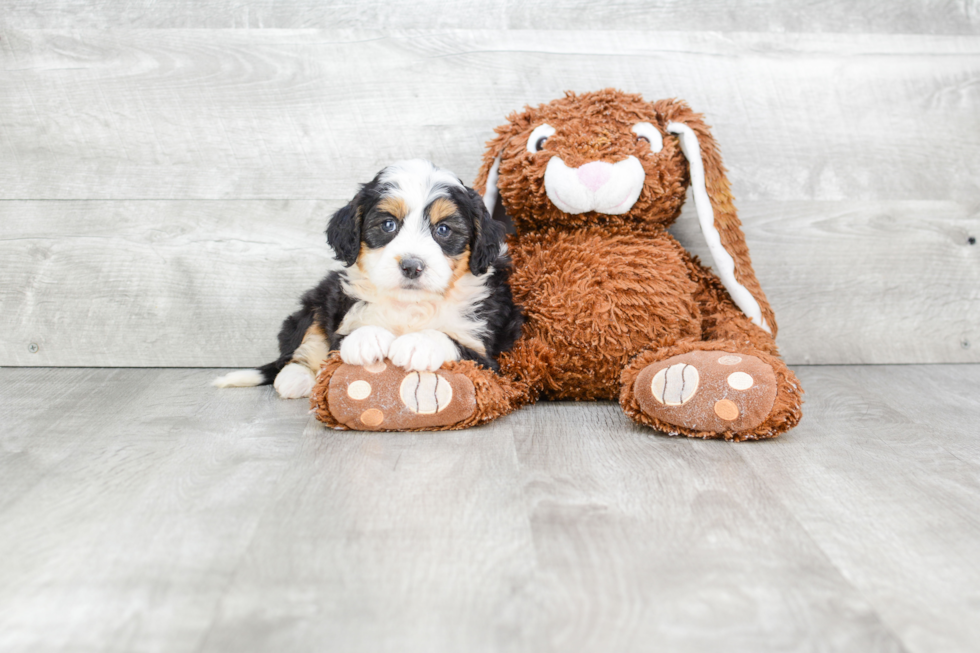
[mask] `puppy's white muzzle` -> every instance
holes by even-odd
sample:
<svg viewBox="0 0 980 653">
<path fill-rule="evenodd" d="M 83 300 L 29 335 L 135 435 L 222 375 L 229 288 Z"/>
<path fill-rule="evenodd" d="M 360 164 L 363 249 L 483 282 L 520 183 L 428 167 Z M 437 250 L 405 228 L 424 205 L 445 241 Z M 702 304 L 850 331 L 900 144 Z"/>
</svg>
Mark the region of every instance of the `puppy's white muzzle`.
<svg viewBox="0 0 980 653">
<path fill-rule="evenodd" d="M 604 162 L 591 162 L 577 168 L 569 168 L 559 156 L 552 157 L 547 166 L 544 179 L 547 194 L 552 203 L 564 212 L 571 214 L 578 214 L 590 211 L 613 215 L 623 214 L 630 210 L 639 197 L 645 180 L 645 173 L 639 160 L 631 155 L 626 159 L 612 164 Z"/>
</svg>

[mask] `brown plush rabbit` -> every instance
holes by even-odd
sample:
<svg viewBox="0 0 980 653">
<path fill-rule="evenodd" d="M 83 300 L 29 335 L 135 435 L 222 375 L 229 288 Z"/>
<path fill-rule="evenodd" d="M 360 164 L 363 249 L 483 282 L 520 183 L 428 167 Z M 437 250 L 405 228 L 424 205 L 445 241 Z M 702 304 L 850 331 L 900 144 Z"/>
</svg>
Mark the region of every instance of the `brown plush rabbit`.
<svg viewBox="0 0 980 653">
<path fill-rule="evenodd" d="M 610 89 L 566 97 L 510 115 L 491 140 L 475 184 L 492 213 L 509 215 L 517 232 L 508 242 L 515 269 L 510 280 L 515 300 L 525 308 L 524 331 L 513 350 L 500 356 L 501 376 L 470 364 L 451 363 L 438 373 L 469 391 L 465 419 L 427 428 L 457 428 L 486 421 L 536 399 L 618 399 L 628 417 L 668 433 L 739 440 L 773 437 L 795 426 L 801 417 L 801 387 L 777 354 L 775 317 L 755 276 L 717 147 L 702 117 L 679 100 L 645 101 L 642 97 Z M 713 274 L 665 231 L 678 216 L 690 185 L 703 234 L 713 257 Z M 313 397 L 320 418 L 332 425 L 328 393 L 330 362 Z M 343 426 L 365 428 L 348 420 Z M 343 394 L 335 382 L 334 397 Z"/>
</svg>

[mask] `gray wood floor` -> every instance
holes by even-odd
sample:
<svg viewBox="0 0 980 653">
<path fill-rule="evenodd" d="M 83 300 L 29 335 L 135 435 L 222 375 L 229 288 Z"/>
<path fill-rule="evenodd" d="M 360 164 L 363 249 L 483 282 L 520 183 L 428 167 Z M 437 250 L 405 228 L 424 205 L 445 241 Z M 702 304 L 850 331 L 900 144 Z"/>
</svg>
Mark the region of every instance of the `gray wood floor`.
<svg viewBox="0 0 980 653">
<path fill-rule="evenodd" d="M 0 368 L 0 650 L 7 651 L 792 651 L 974 651 L 980 648 L 980 509 L 979 365 L 797 367 L 810 398 L 802 425 L 777 441 L 736 445 L 663 437 L 630 424 L 613 404 L 542 403 L 483 428 L 454 433 L 374 434 L 327 431 L 311 418 L 304 401 L 279 401 L 268 388 L 219 391 L 206 386 L 215 370 Z"/>
</svg>

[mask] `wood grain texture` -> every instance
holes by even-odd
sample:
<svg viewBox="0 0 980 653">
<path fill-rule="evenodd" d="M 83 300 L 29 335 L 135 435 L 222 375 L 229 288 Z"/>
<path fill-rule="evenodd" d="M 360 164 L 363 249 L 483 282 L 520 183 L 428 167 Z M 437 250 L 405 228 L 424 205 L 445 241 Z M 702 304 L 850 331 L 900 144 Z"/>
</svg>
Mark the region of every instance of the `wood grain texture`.
<svg viewBox="0 0 980 653">
<path fill-rule="evenodd" d="M 298 307 L 299 297 L 337 265 L 323 235 L 329 215 L 343 204 L 311 201 L 177 202 L 130 201 L 126 202 L 0 202 L 0 257 L 4 262 L 4 279 L 0 286 L 0 360 L 3 364 L 75 366 L 257 366 L 279 356 L 276 335 L 283 320 Z"/>
<path fill-rule="evenodd" d="M 624 651 L 972 651 L 980 647 L 975 615 L 980 597 L 979 447 L 975 437 L 980 365 L 800 367 L 796 371 L 810 393 L 802 425 L 777 440 L 736 445 L 665 437 L 630 423 L 612 403 L 542 403 L 485 427 L 457 433 L 379 434 L 328 431 L 312 420 L 303 401 L 282 401 L 266 388 L 216 390 L 206 385 L 218 370 L 0 369 L 0 521 L 0 649 L 6 651 L 324 651 Z"/>
<path fill-rule="evenodd" d="M 112 201 L 0 202 L 0 260 L 4 261 L 4 281 L 0 286 L 0 364 L 74 366 L 257 366 L 277 357 L 276 334 L 283 319 L 296 308 L 299 296 L 336 264 L 322 234 L 327 217 L 343 203 L 331 201 Z M 969 244 L 969 237 L 980 238 L 977 212 L 953 202 L 745 202 L 740 204 L 755 268 L 780 321 L 779 345 L 790 364 L 980 362 L 980 246 Z M 711 261 L 689 205 L 673 231 L 690 250 Z"/>
<path fill-rule="evenodd" d="M 9 0 L 0 21 L 17 28 L 132 28 L 380 28 L 393 29 L 474 28 L 557 30 L 590 26 L 598 29 L 701 30 L 734 31 L 980 34 L 980 12 L 974 0 L 961 2 L 896 0 L 885 4 L 871 0 L 848 2 L 841 0 L 745 0 L 738 2 L 707 0 L 680 3 L 667 1 L 621 0 L 599 3 L 582 0 L 542 1 L 445 2 L 400 0 L 351 2 L 296 0 L 286 2 L 225 0 L 154 2 L 147 0 L 50 0 L 40 3 L 35 0 Z"/>
<path fill-rule="evenodd" d="M 740 456 L 739 448 L 657 437 L 649 429 L 627 422 L 616 403 L 545 403 L 514 415 L 518 452 L 525 474 L 526 493 L 542 583 L 552 600 L 542 602 L 544 628 L 549 634 L 549 651 L 719 651 L 748 651 L 836 650 L 841 651 L 902 651 L 902 646 L 863 597 L 812 541 L 807 533 Z"/>
<path fill-rule="evenodd" d="M 319 424 L 308 427 L 305 453 L 292 470 L 291 482 L 281 484 L 276 499 L 225 594 L 200 651 L 418 651 L 534 651 L 541 636 L 532 617 L 534 605 L 535 554 L 510 427 L 505 421 L 486 428 L 459 432 L 380 434 L 325 431 Z"/>
<path fill-rule="evenodd" d="M 707 115 L 725 154 L 737 198 L 783 200 L 980 200 L 980 92 L 973 81 L 980 72 L 980 38 L 953 36 L 502 30 L 353 31 L 345 30 L 6 30 L 0 36 L 0 64 L 6 90 L 0 97 L 0 199 L 341 199 L 392 159 L 428 157 L 471 181 L 491 130 L 512 110 L 557 98 L 567 89 L 586 90 L 616 86 L 651 98 L 682 97 Z"/>
<path fill-rule="evenodd" d="M 740 202 L 742 217 L 754 267 L 777 316 L 780 329 L 777 341 L 787 361 L 797 364 L 917 363 L 980 362 L 980 245 L 980 205 L 966 206 L 951 202 L 762 202 Z M 672 230 L 681 242 L 705 262 L 712 261 L 688 201 L 684 214 Z"/>
<path fill-rule="evenodd" d="M 0 467 L 4 481 L 0 538 L 0 648 L 5 651 L 76 651 L 195 650 L 205 633 L 220 599 L 249 542 L 301 440 L 304 426 L 311 419 L 302 408 L 243 394 L 215 395 L 201 390 L 205 379 L 201 372 L 145 370 L 0 370 L 0 422 Z"/>
<path fill-rule="evenodd" d="M 976 555 L 980 542 L 980 448 L 976 427 L 980 406 L 976 391 L 980 384 L 980 365 L 960 367 L 894 367 L 802 368 L 801 380 L 810 391 L 804 423 L 790 437 L 757 451 L 739 448 L 738 453 L 807 532 L 809 536 L 876 611 L 909 651 L 970 651 L 980 646 L 980 624 L 975 617 L 980 606 L 980 561 Z"/>
</svg>

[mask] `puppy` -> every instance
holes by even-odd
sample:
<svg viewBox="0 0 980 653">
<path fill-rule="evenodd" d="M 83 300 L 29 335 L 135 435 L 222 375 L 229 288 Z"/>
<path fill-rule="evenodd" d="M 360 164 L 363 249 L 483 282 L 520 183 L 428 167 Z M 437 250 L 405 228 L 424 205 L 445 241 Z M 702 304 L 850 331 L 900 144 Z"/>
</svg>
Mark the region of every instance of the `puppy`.
<svg viewBox="0 0 980 653">
<path fill-rule="evenodd" d="M 331 351 L 338 350 L 345 364 L 368 365 L 387 359 L 408 371 L 434 371 L 448 361 L 470 360 L 498 372 L 495 356 L 511 347 L 520 333 L 523 317 L 514 303 L 508 283 L 511 269 L 504 242 L 504 226 L 491 218 L 480 196 L 449 172 L 422 160 L 409 160 L 390 165 L 362 187 L 352 201 L 333 215 L 326 230 L 328 242 L 345 268 L 331 273 L 301 298 L 302 308 L 286 319 L 279 334 L 280 358 L 257 369 L 236 371 L 214 380 L 217 387 L 246 387 L 272 383 L 282 398 L 309 397 L 321 365 Z"/>
</svg>

